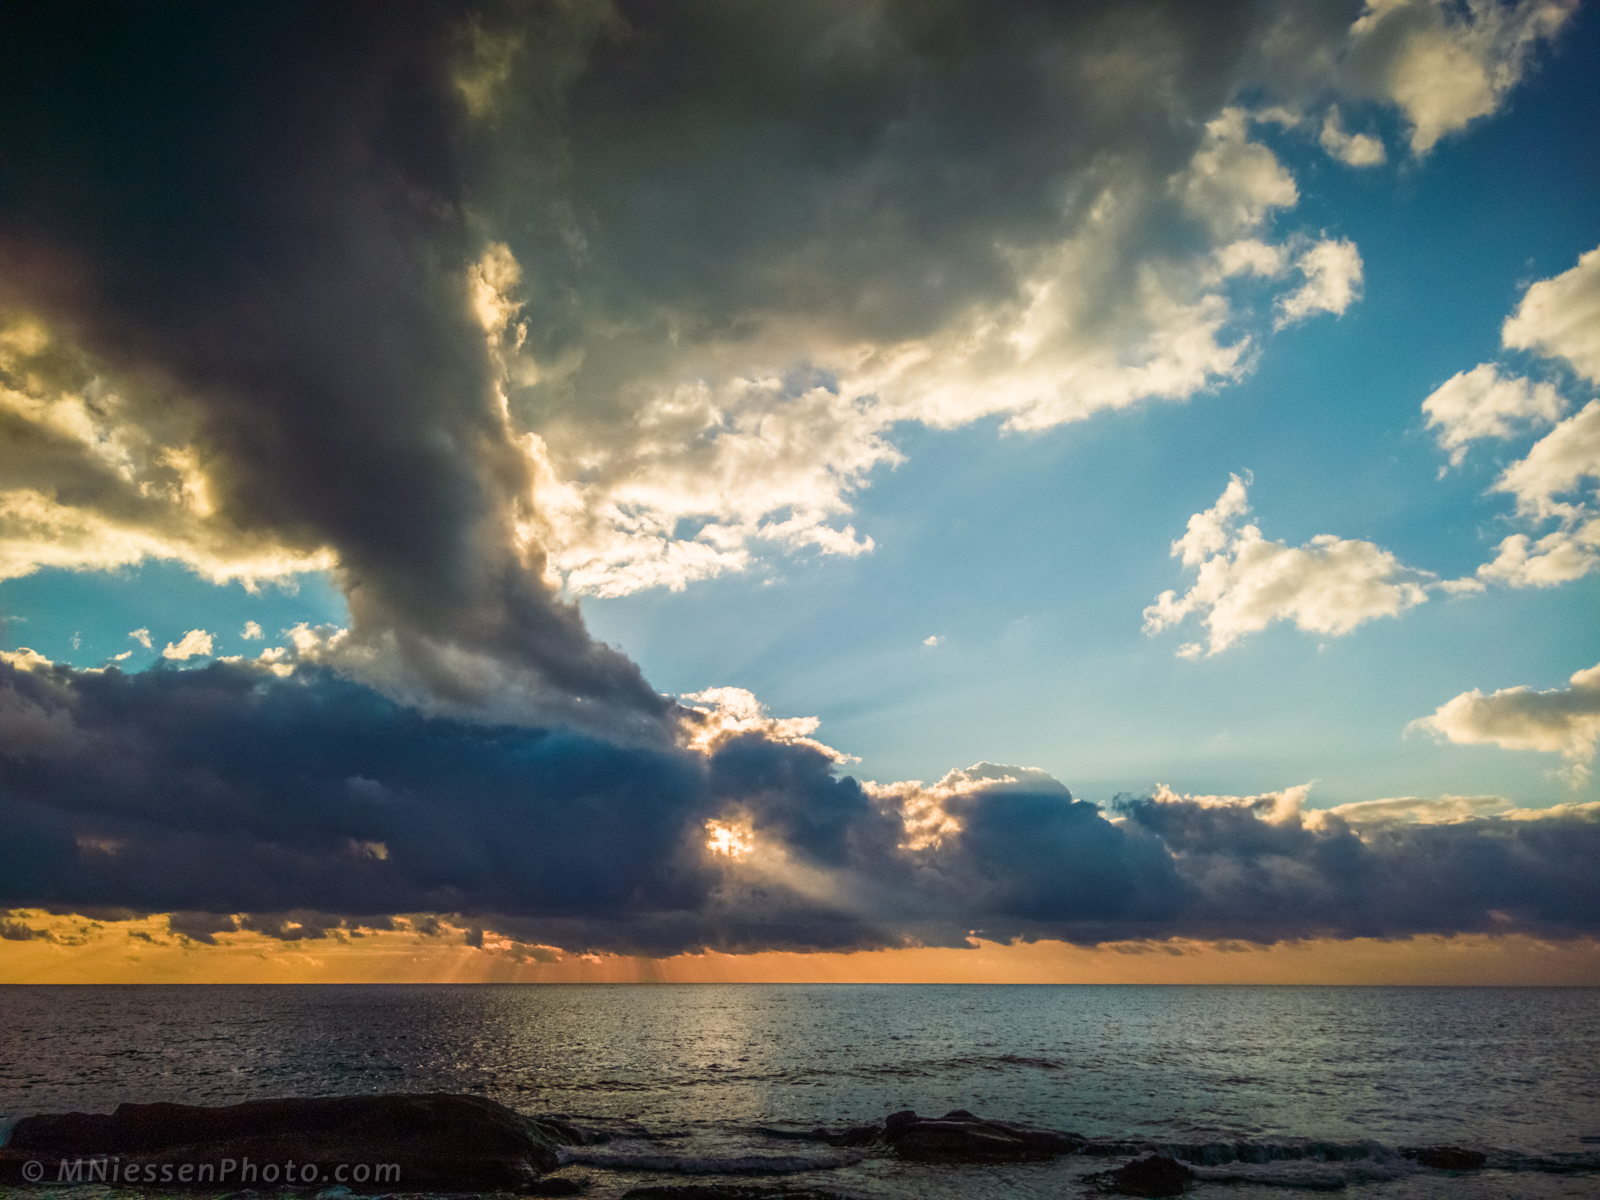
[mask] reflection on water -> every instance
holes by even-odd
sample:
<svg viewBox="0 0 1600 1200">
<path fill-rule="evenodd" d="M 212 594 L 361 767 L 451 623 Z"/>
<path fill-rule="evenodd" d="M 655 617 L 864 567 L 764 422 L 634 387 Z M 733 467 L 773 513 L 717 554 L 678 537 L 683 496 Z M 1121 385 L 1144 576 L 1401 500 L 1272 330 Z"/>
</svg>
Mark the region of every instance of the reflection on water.
<svg viewBox="0 0 1600 1200">
<path fill-rule="evenodd" d="M 1535 989 L 832 985 L 0 987 L 0 1112 L 108 1110 L 118 1102 L 163 1100 L 218 1104 L 271 1096 L 438 1090 L 483 1094 L 526 1112 L 561 1112 L 583 1121 L 636 1123 L 651 1134 L 714 1139 L 756 1126 L 875 1121 L 903 1107 L 934 1114 L 956 1108 L 1088 1134 L 1182 1140 L 1307 1138 L 1399 1144 L 1458 1143 L 1536 1154 L 1592 1153 L 1600 1127 L 1600 993 L 1593 989 Z M 865 1164 L 851 1170 L 863 1183 L 895 1166 Z"/>
</svg>

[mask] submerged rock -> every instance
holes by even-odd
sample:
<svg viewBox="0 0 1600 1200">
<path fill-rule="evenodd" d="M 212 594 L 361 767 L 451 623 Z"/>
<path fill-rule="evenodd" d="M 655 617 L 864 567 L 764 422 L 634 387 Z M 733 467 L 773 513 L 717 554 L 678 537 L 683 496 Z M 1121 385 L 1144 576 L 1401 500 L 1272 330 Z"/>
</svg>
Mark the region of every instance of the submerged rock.
<svg viewBox="0 0 1600 1200">
<path fill-rule="evenodd" d="M 1096 1182 L 1102 1190 L 1140 1197 L 1167 1197 L 1179 1195 L 1188 1189 L 1195 1177 L 1194 1172 L 1174 1159 L 1158 1154 L 1149 1154 L 1097 1178 Z"/>
<path fill-rule="evenodd" d="M 111 1115 L 74 1113 L 28 1117 L 18 1122 L 0 1156 L 0 1187 L 87 1182 L 217 1190 L 230 1187 L 346 1186 L 358 1193 L 404 1190 L 522 1189 L 559 1165 L 555 1147 L 570 1140 L 567 1129 L 545 1125 L 485 1098 L 447 1094 L 402 1094 L 260 1101 L 222 1107 L 169 1104 L 121 1105 Z"/>
<path fill-rule="evenodd" d="M 889 1115 L 884 1124 L 883 1138 L 901 1158 L 917 1161 L 950 1162 L 996 1162 L 1040 1160 L 1077 1152 L 1086 1142 L 1080 1135 L 1033 1129 L 1008 1122 L 981 1119 L 964 1110 L 955 1110 L 938 1119 L 923 1118 L 908 1110 Z"/>
<path fill-rule="evenodd" d="M 1402 1156 L 1430 1168 L 1455 1171 L 1480 1169 L 1485 1165 L 1488 1156 L 1484 1153 L 1451 1146 L 1433 1146 L 1429 1147 L 1403 1147 L 1400 1151 Z"/>
</svg>

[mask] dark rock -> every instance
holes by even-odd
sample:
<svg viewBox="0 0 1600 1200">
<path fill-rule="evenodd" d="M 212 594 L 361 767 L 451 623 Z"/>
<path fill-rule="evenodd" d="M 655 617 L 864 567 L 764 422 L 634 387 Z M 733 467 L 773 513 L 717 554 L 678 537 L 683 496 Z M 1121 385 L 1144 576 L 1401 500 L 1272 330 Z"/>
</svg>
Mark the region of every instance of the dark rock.
<svg viewBox="0 0 1600 1200">
<path fill-rule="evenodd" d="M 1420 1165 L 1436 1169 L 1456 1171 L 1475 1170 L 1483 1167 L 1487 1160 L 1486 1154 L 1451 1146 L 1434 1146 L 1430 1147 L 1404 1147 L 1399 1151 L 1403 1157 L 1416 1161 Z"/>
<path fill-rule="evenodd" d="M 1130 1162 L 1118 1170 L 1107 1172 L 1096 1180 L 1102 1190 L 1142 1197 L 1166 1197 L 1179 1195 L 1186 1191 L 1195 1177 L 1193 1171 L 1175 1160 L 1159 1154 L 1151 1154 Z"/>
<path fill-rule="evenodd" d="M 986 1162 L 1033 1161 L 1073 1153 L 1085 1144 L 1085 1139 L 1075 1134 L 1033 1129 L 1012 1123 L 978 1118 L 965 1110 L 955 1110 L 938 1119 L 925 1119 L 908 1110 L 892 1114 L 885 1120 L 883 1138 L 901 1158 L 917 1161 L 946 1162 Z"/>
<path fill-rule="evenodd" d="M 844 1196 L 835 1192 L 809 1188 L 763 1187 L 747 1185 L 666 1185 L 662 1186 L 645 1186 L 629 1190 L 623 1194 L 622 1200 L 849 1200 Z"/>
<path fill-rule="evenodd" d="M 530 1185 L 524 1185 L 520 1194 L 538 1197 L 561 1197 L 579 1195 L 585 1190 L 585 1185 L 576 1179 L 565 1177 L 555 1177 L 540 1180 Z"/>
<path fill-rule="evenodd" d="M 217 1108 L 173 1104 L 121 1105 L 110 1115 L 76 1113 L 28 1117 L 17 1123 L 6 1147 L 0 1150 L 0 1189 L 30 1182 L 21 1171 L 28 1161 L 44 1164 L 43 1185 L 55 1185 L 71 1177 L 82 1163 L 82 1181 L 215 1189 L 244 1184 L 258 1187 L 347 1185 L 357 1192 L 485 1189 L 516 1190 L 536 1182 L 539 1175 L 559 1166 L 555 1147 L 570 1140 L 563 1129 L 552 1128 L 484 1098 L 449 1094 L 405 1094 L 259 1101 Z"/>
</svg>

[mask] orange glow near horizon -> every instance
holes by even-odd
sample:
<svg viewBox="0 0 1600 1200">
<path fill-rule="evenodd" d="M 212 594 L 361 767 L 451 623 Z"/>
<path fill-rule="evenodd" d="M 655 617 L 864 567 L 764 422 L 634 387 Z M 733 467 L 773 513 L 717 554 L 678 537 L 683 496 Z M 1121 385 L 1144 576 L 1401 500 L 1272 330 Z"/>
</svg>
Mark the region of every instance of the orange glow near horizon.
<svg viewBox="0 0 1600 1200">
<path fill-rule="evenodd" d="M 170 933 L 164 915 L 114 923 L 21 909 L 11 919 L 39 932 L 31 940 L 0 940 L 0 982 L 17 984 L 210 983 L 826 983 L 1600 985 L 1600 941 L 1545 941 L 1517 934 L 1286 942 L 1272 946 L 1179 939 L 1085 947 L 1050 941 L 1010 945 L 980 941 L 973 949 L 921 948 L 843 953 L 686 954 L 662 958 L 610 955 L 578 956 L 516 945 L 489 933 L 482 948 L 465 944 L 463 928 L 447 926 L 433 937 L 411 929 L 353 934 L 331 930 L 326 938 L 287 942 L 252 932 L 218 934 L 212 946 Z"/>
</svg>

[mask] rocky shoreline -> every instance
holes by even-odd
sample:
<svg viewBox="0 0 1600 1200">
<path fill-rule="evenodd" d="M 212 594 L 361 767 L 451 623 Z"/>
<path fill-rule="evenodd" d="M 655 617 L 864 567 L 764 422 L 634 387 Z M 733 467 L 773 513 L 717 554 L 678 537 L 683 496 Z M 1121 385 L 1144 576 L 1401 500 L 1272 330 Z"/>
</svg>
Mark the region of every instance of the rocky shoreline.
<svg viewBox="0 0 1600 1200">
<path fill-rule="evenodd" d="M 580 1183 L 557 1175 L 573 1148 L 603 1143 L 607 1136 L 555 1117 L 531 1118 L 481 1097 L 435 1093 L 256 1101 L 221 1107 L 168 1104 L 122 1104 L 110 1115 L 74 1113 L 31 1116 L 17 1122 L 0 1152 L 0 1188 L 88 1185 L 220 1193 L 248 1190 L 263 1194 L 288 1188 L 310 1195 L 483 1191 L 550 1196 L 579 1194 Z M 890 1114 L 882 1123 L 806 1131 L 762 1130 L 768 1136 L 850 1147 L 914 1162 L 949 1164 L 1027 1163 L 1074 1155 L 1129 1160 L 1084 1180 L 1105 1193 L 1149 1197 L 1178 1195 L 1194 1184 L 1195 1169 L 1224 1161 L 1249 1161 L 1247 1147 L 1154 1145 L 1148 1142 L 1097 1138 L 976 1116 L 962 1109 L 929 1119 L 909 1110 Z M 825 1200 L 835 1194 L 825 1190 L 733 1184 L 640 1187 L 626 1194 L 639 1200 Z M 1447 1146 L 1402 1148 L 1398 1153 L 1421 1167 L 1454 1172 L 1476 1170 L 1487 1162 L 1483 1152 Z M 1332 1153 L 1341 1148 L 1307 1144 L 1305 1157 Z"/>
</svg>

